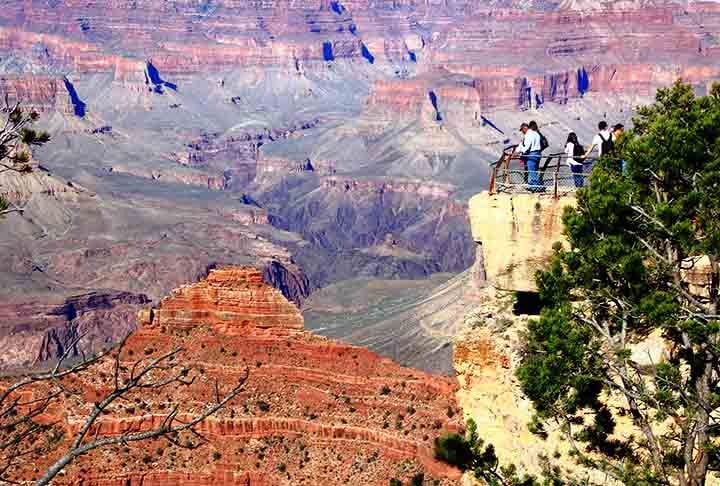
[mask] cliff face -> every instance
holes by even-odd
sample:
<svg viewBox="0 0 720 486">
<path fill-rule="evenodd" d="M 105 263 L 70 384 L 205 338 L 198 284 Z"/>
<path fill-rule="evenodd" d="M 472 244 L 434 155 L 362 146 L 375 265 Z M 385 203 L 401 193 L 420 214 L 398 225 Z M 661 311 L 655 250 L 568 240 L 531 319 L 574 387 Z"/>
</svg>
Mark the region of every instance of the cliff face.
<svg viewBox="0 0 720 486">
<path fill-rule="evenodd" d="M 475 308 L 465 315 L 466 328 L 455 337 L 453 361 L 460 386 L 458 399 L 467 417 L 475 420 L 482 438 L 493 445 L 501 462 L 512 462 L 525 472 L 539 475 L 543 470 L 543 458 L 551 458 L 551 465 L 560 467 L 568 477 L 585 477 L 598 482 L 608 480 L 595 469 L 586 470 L 569 452 L 571 448 L 558 425 L 548 424 L 546 438 L 533 434 L 529 428 L 534 412 L 532 404 L 523 394 L 515 374 L 525 352 L 528 320 L 536 317 L 526 315 L 517 307 L 514 296 L 517 291 L 533 292 L 537 290 L 534 279 L 535 272 L 547 268 L 555 242 L 565 243 L 561 216 L 565 208 L 576 205 L 576 198 L 568 196 L 557 199 L 545 195 L 519 194 L 489 194 L 484 192 L 470 199 L 469 210 L 473 237 L 483 258 L 485 275 L 479 273 L 477 283 L 485 281 L 489 284 L 482 292 Z M 656 331 L 629 346 L 633 359 L 642 366 L 663 362 L 667 357 L 667 342 Z M 687 271 L 683 276 L 691 292 L 702 300 L 708 280 L 706 257 L 687 259 Z M 618 436 L 638 434 L 629 420 L 618 424 Z M 525 453 L 517 454 L 521 448 Z"/>
<path fill-rule="evenodd" d="M 57 358 L 64 353 L 68 345 L 82 335 L 81 340 L 69 354 L 74 357 L 79 356 L 81 352 L 91 353 L 119 340 L 135 328 L 135 317 L 139 309 L 150 302 L 146 295 L 126 292 L 99 291 L 67 297 L 56 303 L 57 296 L 47 296 L 43 299 L 18 303 L 6 300 L 0 307 L 0 318 L 2 333 L 0 341 L 3 351 L 0 367 L 5 368 L 32 365 Z"/>
<path fill-rule="evenodd" d="M 452 199 L 450 195 L 455 189 L 453 185 L 416 180 L 384 178 L 327 176 L 319 178 L 319 186 L 295 203 L 279 204 L 274 201 L 282 201 L 284 186 L 273 186 L 260 198 L 276 216 L 272 224 L 282 229 L 296 232 L 314 246 L 294 248 L 298 261 L 318 287 L 332 281 L 331 271 L 346 278 L 367 277 L 424 277 L 439 271 L 461 272 L 472 264 L 474 255 L 467 228 L 467 215 L 465 205 Z M 348 264 L 354 266 L 356 270 L 345 273 Z M 390 247 L 384 245 L 388 238 L 394 241 Z"/>
<path fill-rule="evenodd" d="M 158 485 L 191 478 L 194 484 L 245 484 L 256 485 L 337 483 L 386 485 L 391 477 L 406 479 L 421 470 L 446 485 L 457 484 L 459 472 L 433 460 L 432 444 L 441 429 L 457 430 L 461 425 L 459 412 L 451 419 L 447 410 L 459 411 L 453 396 L 457 386 L 450 380 L 403 368 L 366 350 L 313 335 L 303 329 L 303 319 L 294 305 L 287 301 L 278 290 L 265 284 L 261 271 L 238 267 L 213 270 L 204 281 L 181 287 L 155 307 L 140 313 L 140 328 L 128 339 L 122 359 L 126 366 L 139 356 L 160 354 L 181 345 L 186 349 L 181 358 L 189 365 L 203 369 L 201 377 L 190 386 L 164 390 L 162 394 L 142 394 L 142 407 L 120 407 L 113 416 L 100 419 L 97 434 L 117 434 L 131 426 L 141 429 L 161 420 L 166 401 L 180 404 L 183 410 L 199 410 L 213 396 L 215 379 L 221 390 L 228 388 L 248 368 L 249 378 L 243 392 L 218 414 L 202 423 L 198 429 L 210 442 L 197 450 L 174 449 L 171 454 L 158 442 L 142 443 L 126 450 L 121 447 L 80 457 L 59 481 L 63 484 L 131 484 Z M 55 417 L 71 431 L 78 427 L 87 404 L 68 398 Z M 87 399 L 106 386 L 101 375 L 84 376 Z M 46 458 L 37 458 L 38 467 L 54 457 L 61 445 Z"/>
<path fill-rule="evenodd" d="M 484 272 L 478 275 L 478 281 L 487 283 L 473 308 L 465 316 L 466 327 L 455 337 L 453 361 L 460 386 L 458 401 L 462 404 L 466 417 L 475 420 L 482 438 L 494 446 L 501 462 L 512 462 L 526 473 L 541 474 L 543 466 L 543 457 L 553 458 L 553 464 L 575 474 L 579 467 L 567 453 L 568 448 L 559 430 L 551 429 L 545 439 L 531 433 L 528 427 L 534 412 L 531 402 L 524 397 L 514 373 L 522 357 L 528 316 L 514 313 L 514 291 L 536 291 L 534 273 L 547 266 L 554 242 L 563 241 L 561 216 L 564 208 L 575 204 L 575 197 L 562 197 L 556 200 L 549 196 L 528 194 L 490 194 L 483 192 L 470 199 L 469 212 L 473 237 L 477 244 Z"/>
<path fill-rule="evenodd" d="M 66 85 L 63 79 L 59 77 L 22 75 L 0 77 L 0 97 L 4 100 L 6 96 L 10 103 L 23 102 L 39 113 L 44 113 L 56 111 L 67 114 L 74 114 L 74 107 Z"/>
<path fill-rule="evenodd" d="M 470 199 L 469 208 L 472 235 L 476 243 L 482 246 L 484 265 L 488 282 L 498 289 L 517 291 L 534 291 L 536 287 L 534 280 L 535 271 L 543 269 L 552 253 L 555 242 L 562 241 L 562 216 L 565 206 L 574 206 L 576 199 L 572 196 L 555 198 L 528 194 L 491 194 L 483 192 Z"/>
<path fill-rule="evenodd" d="M 267 282 L 277 287 L 283 295 L 299 306 L 310 293 L 310 283 L 287 250 L 268 241 L 274 230 L 268 225 L 268 212 L 250 204 L 227 204 L 208 207 L 178 204 L 158 218 L 157 214 L 166 203 L 155 201 L 143 210 L 143 202 L 136 200 L 134 209 L 129 213 L 125 204 L 118 205 L 75 183 L 63 180 L 37 164 L 33 173 L 21 175 L 8 170 L 0 175 L 0 195 L 25 210 L 21 213 L 11 213 L 0 219 L 0 247 L 3 253 L 0 269 L 3 281 L 0 297 L 0 338 L 4 351 L 0 364 L 2 368 L 26 367 L 57 358 L 76 337 L 84 335 L 71 354 L 90 353 L 121 338 L 136 327 L 135 314 L 139 308 L 179 285 L 203 277 L 218 264 L 255 261 Z M 138 224 L 152 226 L 155 230 L 132 233 Z"/>
</svg>

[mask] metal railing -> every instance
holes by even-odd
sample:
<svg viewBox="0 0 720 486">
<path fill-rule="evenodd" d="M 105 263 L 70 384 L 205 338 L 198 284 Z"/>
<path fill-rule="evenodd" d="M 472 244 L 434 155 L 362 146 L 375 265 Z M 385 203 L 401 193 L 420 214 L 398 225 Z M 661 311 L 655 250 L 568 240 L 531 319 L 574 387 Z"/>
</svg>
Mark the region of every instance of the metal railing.
<svg viewBox="0 0 720 486">
<path fill-rule="evenodd" d="M 531 172 L 526 169 L 524 159 L 515 151 L 517 146 L 513 145 L 505 148 L 499 160 L 491 165 L 489 193 L 538 193 L 551 195 L 555 198 L 573 193 L 578 189 L 587 185 L 592 167 L 597 160 L 596 158 L 587 158 L 583 164 L 583 173 L 573 173 L 567 163 L 568 156 L 563 153 L 556 153 L 540 157 L 540 162 L 536 176 L 533 178 Z M 510 168 L 513 162 L 517 164 L 518 168 Z"/>
</svg>

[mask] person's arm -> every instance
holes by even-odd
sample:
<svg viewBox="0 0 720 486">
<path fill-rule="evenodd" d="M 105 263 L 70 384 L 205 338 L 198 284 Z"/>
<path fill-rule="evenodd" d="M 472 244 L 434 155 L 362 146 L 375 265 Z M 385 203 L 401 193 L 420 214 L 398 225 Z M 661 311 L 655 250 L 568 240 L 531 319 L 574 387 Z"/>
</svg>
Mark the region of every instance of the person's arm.
<svg viewBox="0 0 720 486">
<path fill-rule="evenodd" d="M 520 155 L 522 155 L 527 151 L 527 147 L 525 145 L 526 138 L 524 135 L 521 142 L 516 148 L 516 152 Z"/>
<path fill-rule="evenodd" d="M 582 159 L 586 159 L 592 155 L 592 153 L 596 147 L 600 146 L 602 142 L 600 139 L 599 135 L 595 135 L 595 136 L 592 141 L 592 142 L 588 147 Z"/>
<path fill-rule="evenodd" d="M 565 148 L 566 162 L 568 166 L 572 165 L 574 150 L 574 144 L 571 142 L 567 142 Z"/>
</svg>

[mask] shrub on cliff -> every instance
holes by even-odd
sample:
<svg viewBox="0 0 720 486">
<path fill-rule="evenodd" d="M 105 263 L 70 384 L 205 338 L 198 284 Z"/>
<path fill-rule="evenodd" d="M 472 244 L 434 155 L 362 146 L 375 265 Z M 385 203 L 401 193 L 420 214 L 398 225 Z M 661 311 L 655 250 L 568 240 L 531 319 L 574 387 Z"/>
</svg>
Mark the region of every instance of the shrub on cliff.
<svg viewBox="0 0 720 486">
<path fill-rule="evenodd" d="M 39 120 L 39 115 L 33 110 L 28 110 L 19 103 L 11 104 L 6 96 L 4 106 L 1 110 L 3 114 L 2 128 L 0 128 L 0 174 L 7 172 L 14 172 L 22 174 L 31 172 L 30 155 L 26 149 L 33 146 L 40 146 L 48 142 L 50 138 L 46 132 L 34 130 L 33 125 Z M 13 212 L 22 212 L 23 208 L 14 205 L 0 195 L 0 216 Z"/>
<path fill-rule="evenodd" d="M 563 432 L 574 455 L 582 464 L 629 484 L 655 484 L 704 485 L 709 471 L 720 467 L 720 413 L 720 345 L 720 87 L 714 86 L 709 96 L 695 97 L 690 86 L 678 82 L 670 88 L 658 91 L 655 104 L 639 109 L 632 131 L 619 141 L 618 149 L 627 166 L 624 175 L 613 162 L 601 162 L 592 172 L 590 186 L 578 192 L 576 208 L 567 209 L 563 219 L 569 248 L 557 247 L 549 269 L 536 277 L 544 309 L 539 320 L 529 324 L 527 353 L 517 373 L 523 388 L 536 407 L 536 424 L 551 424 Z"/>
<path fill-rule="evenodd" d="M 467 424 L 467 429 L 465 435 L 452 432 L 445 433 L 435 440 L 435 457 L 440 460 L 457 467 L 463 471 L 472 471 L 475 478 L 492 486 L 538 486 L 542 484 L 560 486 L 560 482 L 553 479 L 547 478 L 542 482 L 538 482 L 534 477 L 526 475 L 520 478 L 514 465 L 501 466 L 492 444 L 485 444 L 478 434 L 475 422 L 471 418 Z"/>
</svg>

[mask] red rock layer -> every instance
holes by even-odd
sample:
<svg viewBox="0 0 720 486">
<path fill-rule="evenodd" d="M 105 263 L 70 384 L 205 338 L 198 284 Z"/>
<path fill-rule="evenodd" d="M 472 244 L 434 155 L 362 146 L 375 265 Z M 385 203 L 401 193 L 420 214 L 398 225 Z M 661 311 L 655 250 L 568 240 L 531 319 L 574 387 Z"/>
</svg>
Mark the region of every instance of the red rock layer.
<svg viewBox="0 0 720 486">
<path fill-rule="evenodd" d="M 303 320 L 296 307 L 284 298 L 278 290 L 265 284 L 263 276 L 257 269 L 227 269 L 222 271 L 213 270 L 204 281 L 198 284 L 186 285 L 173 292 L 172 296 L 163 300 L 160 307 L 150 313 L 150 318 L 143 325 L 161 326 L 171 331 L 177 328 L 191 329 L 199 325 L 211 325 L 216 332 L 226 335 L 245 335 L 251 330 L 278 328 L 282 330 L 294 329 L 303 330 Z"/>
<path fill-rule="evenodd" d="M 194 484 L 201 485 L 242 484 L 256 486 L 287 484 L 387 484 L 393 476 L 404 480 L 421 471 L 443 484 L 458 484 L 459 472 L 433 459 L 432 442 L 442 429 L 458 430 L 461 414 L 454 400 L 455 382 L 402 367 L 367 350 L 319 337 L 303 330 L 302 315 L 276 289 L 265 284 L 263 274 L 251 268 L 229 268 L 212 271 L 205 281 L 178 289 L 155 309 L 142 312 L 140 329 L 129 338 L 121 361 L 127 366 L 140 356 L 151 358 L 178 346 L 185 348 L 182 359 L 200 371 L 193 385 L 133 396 L 102 418 L 91 434 L 116 435 L 128 430 L 145 430 L 160 423 L 170 403 L 180 403 L 185 417 L 214 399 L 216 379 L 221 391 L 230 388 L 247 369 L 250 376 L 241 394 L 229 403 L 228 407 L 201 424 L 197 429 L 209 442 L 197 450 L 174 449 L 159 441 L 95 452 L 80 458 L 67 471 L 57 484 L 138 485 Z M 103 363 L 103 371 L 81 376 L 84 401 L 66 400 L 48 420 L 61 420 L 65 427 L 68 441 L 98 396 L 110 386 L 112 363 Z M 48 458 L 37 458 L 39 467 L 63 448 L 55 447 Z M 33 474 L 29 464 L 25 478 Z"/>
<path fill-rule="evenodd" d="M 70 98 L 61 78 L 45 76 L 27 76 L 4 76 L 0 78 L 0 98 L 4 101 L 6 96 L 11 104 L 20 102 L 38 112 L 59 111 L 65 113 L 73 113 L 73 108 Z"/>
</svg>

